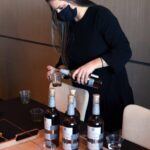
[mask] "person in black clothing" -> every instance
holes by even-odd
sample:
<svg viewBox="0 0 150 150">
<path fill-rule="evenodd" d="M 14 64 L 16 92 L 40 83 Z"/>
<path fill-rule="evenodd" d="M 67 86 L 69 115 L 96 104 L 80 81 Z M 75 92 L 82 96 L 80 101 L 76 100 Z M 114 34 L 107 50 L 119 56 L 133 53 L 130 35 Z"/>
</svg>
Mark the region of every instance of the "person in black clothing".
<svg viewBox="0 0 150 150">
<path fill-rule="evenodd" d="M 125 67 L 125 65 L 129 60 L 131 56 L 131 50 L 127 39 L 124 33 L 121 28 L 117 19 L 112 13 L 112 12 L 103 6 L 94 4 L 94 3 L 88 0 L 46 0 L 50 6 L 52 11 L 52 15 L 55 25 L 60 26 L 63 32 L 62 48 L 62 52 L 59 60 L 56 67 L 61 67 L 59 66 L 64 65 L 70 70 L 74 70 L 73 75 L 72 74 L 73 79 L 77 78 L 77 83 L 73 83 L 74 86 L 79 87 L 85 89 L 89 91 L 90 97 L 88 106 L 86 114 L 86 121 L 92 111 L 92 97 L 93 93 L 99 93 L 101 96 L 101 113 L 104 120 L 105 126 L 105 131 L 109 132 L 114 131 L 121 129 L 122 123 L 122 118 L 123 110 L 126 105 L 134 103 L 132 90 L 129 83 Z M 91 73 L 93 73 L 99 76 L 103 83 L 100 89 L 95 89 L 90 87 L 86 87 L 85 84 L 88 80 L 88 78 Z M 50 65 L 46 67 L 48 68 L 47 76 L 51 76 L 51 70 L 54 68 Z"/>
</svg>

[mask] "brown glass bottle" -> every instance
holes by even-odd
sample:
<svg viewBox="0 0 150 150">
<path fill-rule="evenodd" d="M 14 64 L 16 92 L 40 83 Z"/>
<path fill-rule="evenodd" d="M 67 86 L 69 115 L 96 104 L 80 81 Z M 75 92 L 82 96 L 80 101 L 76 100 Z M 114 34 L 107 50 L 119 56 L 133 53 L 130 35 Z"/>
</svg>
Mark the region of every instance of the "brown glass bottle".
<svg viewBox="0 0 150 150">
<path fill-rule="evenodd" d="M 45 143 L 46 147 L 51 148 L 60 146 L 59 145 L 59 113 L 56 108 L 55 105 L 55 90 L 54 88 L 50 88 L 49 103 L 49 108 L 46 110 L 44 118 L 44 122 L 45 136 Z"/>
<path fill-rule="evenodd" d="M 88 120 L 87 131 L 87 144 L 88 150 L 102 150 L 103 146 L 103 142 L 104 130 L 104 122 L 100 115 L 100 108 L 99 97 L 101 97 L 97 94 L 94 94 L 93 97 L 93 105 L 92 114 L 89 118 Z"/>
<path fill-rule="evenodd" d="M 77 120 L 75 116 L 75 110 L 73 102 L 73 98 L 75 98 L 71 95 L 69 95 L 69 102 L 67 111 L 67 115 L 64 117 L 63 126 L 63 141 L 62 139 L 63 145 L 63 149 L 66 150 L 78 150 L 79 146 L 79 131 L 78 124 Z"/>
</svg>

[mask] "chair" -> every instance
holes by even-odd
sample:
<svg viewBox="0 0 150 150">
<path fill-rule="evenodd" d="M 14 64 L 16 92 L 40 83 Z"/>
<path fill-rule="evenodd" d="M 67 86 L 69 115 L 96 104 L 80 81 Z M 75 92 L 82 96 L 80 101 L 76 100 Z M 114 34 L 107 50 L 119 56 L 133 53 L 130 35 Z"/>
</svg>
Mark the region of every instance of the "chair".
<svg viewBox="0 0 150 150">
<path fill-rule="evenodd" d="M 142 146 L 146 148 L 150 149 L 150 110 L 140 106 L 136 105 L 129 105 L 124 109 L 123 118 L 122 135 L 123 138 L 128 140 L 132 142 Z"/>
<path fill-rule="evenodd" d="M 88 91 L 80 88 L 77 88 L 65 83 L 62 83 L 62 86 L 58 87 L 55 88 L 55 96 L 56 106 L 59 111 L 65 113 L 67 109 L 68 101 L 68 96 L 70 92 L 70 89 L 75 88 L 76 90 L 76 96 L 77 104 L 77 108 L 80 113 L 80 120 L 83 121 L 84 121 L 87 108 L 89 99 L 89 95 Z M 51 88 L 51 83 L 50 86 Z"/>
</svg>

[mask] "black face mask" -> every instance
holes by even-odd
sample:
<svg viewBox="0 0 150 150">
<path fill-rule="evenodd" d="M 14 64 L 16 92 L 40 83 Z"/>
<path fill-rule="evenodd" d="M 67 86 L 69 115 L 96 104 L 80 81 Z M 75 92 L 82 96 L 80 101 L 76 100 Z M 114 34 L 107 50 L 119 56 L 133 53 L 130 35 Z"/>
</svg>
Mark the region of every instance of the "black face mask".
<svg viewBox="0 0 150 150">
<path fill-rule="evenodd" d="M 57 17 L 60 21 L 64 21 L 68 22 L 74 20 L 75 16 L 76 18 L 77 12 L 77 8 L 73 9 L 69 6 L 71 5 L 68 5 L 67 7 L 63 9 L 60 13 L 57 13 Z"/>
</svg>

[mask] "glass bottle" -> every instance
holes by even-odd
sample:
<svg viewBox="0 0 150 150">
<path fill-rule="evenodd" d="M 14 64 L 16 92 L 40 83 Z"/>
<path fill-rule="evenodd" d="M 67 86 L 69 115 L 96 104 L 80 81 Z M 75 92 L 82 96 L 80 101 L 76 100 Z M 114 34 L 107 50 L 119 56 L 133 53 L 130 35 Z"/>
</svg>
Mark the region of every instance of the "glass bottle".
<svg viewBox="0 0 150 150">
<path fill-rule="evenodd" d="M 56 108 L 55 105 L 55 90 L 54 88 L 50 88 L 49 102 L 48 106 L 50 107 L 46 110 L 45 114 L 44 119 L 45 139 L 45 143 L 46 147 L 51 148 L 60 146 L 59 145 L 59 113 Z"/>
<path fill-rule="evenodd" d="M 68 99 L 69 99 L 68 109 L 67 110 L 67 114 L 65 118 L 64 116 L 63 127 L 63 134 L 62 132 L 63 138 L 62 142 L 63 144 L 63 149 L 66 150 L 78 150 L 79 146 L 79 131 L 78 124 L 77 120 L 75 116 L 75 108 L 73 102 L 74 96 L 70 95 L 69 95 Z"/>
<path fill-rule="evenodd" d="M 104 128 L 104 122 L 102 118 L 101 119 L 100 110 L 100 101 L 99 103 L 100 95 L 98 94 L 94 94 L 93 97 L 93 104 L 92 115 L 89 117 L 87 125 L 87 144 L 88 150 L 102 150 L 103 148 L 103 144 Z"/>
</svg>

